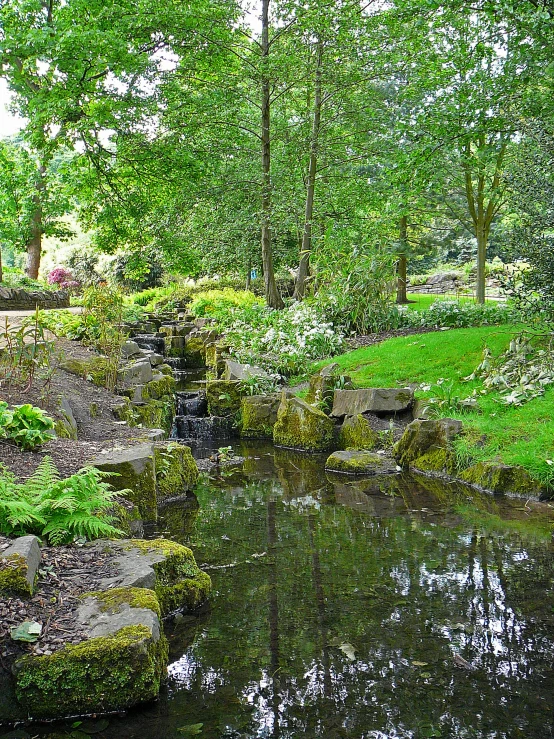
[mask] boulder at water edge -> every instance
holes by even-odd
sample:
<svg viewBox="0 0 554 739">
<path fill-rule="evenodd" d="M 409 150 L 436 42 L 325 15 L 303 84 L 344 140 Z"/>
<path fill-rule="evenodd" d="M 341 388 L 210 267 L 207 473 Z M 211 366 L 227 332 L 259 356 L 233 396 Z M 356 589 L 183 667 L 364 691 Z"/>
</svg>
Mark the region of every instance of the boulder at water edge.
<svg viewBox="0 0 554 739">
<path fill-rule="evenodd" d="M 280 394 L 273 394 L 271 395 L 255 395 L 242 398 L 241 409 L 240 436 L 245 438 L 273 439 L 273 429 L 276 423 L 278 410 L 280 402 Z"/>
<path fill-rule="evenodd" d="M 381 454 L 378 454 L 363 450 L 336 451 L 328 457 L 325 465 L 325 469 L 333 472 L 338 472 L 350 474 L 379 474 L 396 473 L 398 470 L 394 461 Z"/>
<path fill-rule="evenodd" d="M 326 451 L 332 448 L 333 443 L 335 424 L 324 413 L 297 397 L 287 398 L 283 392 L 273 432 L 274 443 L 280 446 L 314 452 Z"/>
<path fill-rule="evenodd" d="M 358 449 L 372 450 L 378 443 L 379 439 L 379 435 L 371 426 L 368 420 L 363 415 L 359 415 L 346 417 L 339 433 L 339 444 L 342 449 Z"/>
<path fill-rule="evenodd" d="M 394 455 L 400 466 L 406 468 L 413 466 L 424 471 L 452 471 L 454 458 L 450 442 L 462 432 L 462 422 L 456 419 L 444 418 L 442 419 L 416 420 L 409 424 L 403 435 L 394 447 Z"/>
</svg>

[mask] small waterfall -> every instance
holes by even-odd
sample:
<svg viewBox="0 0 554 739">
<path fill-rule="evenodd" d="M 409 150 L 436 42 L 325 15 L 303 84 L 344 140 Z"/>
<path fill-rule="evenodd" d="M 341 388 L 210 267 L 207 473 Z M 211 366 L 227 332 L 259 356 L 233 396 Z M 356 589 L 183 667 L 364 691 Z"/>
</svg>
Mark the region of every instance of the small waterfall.
<svg viewBox="0 0 554 739">
<path fill-rule="evenodd" d="M 186 416 L 201 417 L 207 415 L 207 402 L 205 392 L 201 391 L 197 392 L 181 391 L 176 393 L 176 407 L 178 416 Z"/>
<path fill-rule="evenodd" d="M 163 337 L 155 334 L 141 334 L 133 337 L 133 339 L 140 348 L 143 349 L 149 350 L 162 355 L 165 353 L 165 341 Z"/>
<path fill-rule="evenodd" d="M 195 441 L 202 440 L 223 440 L 230 439 L 233 434 L 233 424 L 232 419 L 228 418 L 209 416 L 200 417 L 181 415 L 183 416 L 176 416 L 172 433 L 172 438 L 183 440 L 191 440 Z"/>
</svg>

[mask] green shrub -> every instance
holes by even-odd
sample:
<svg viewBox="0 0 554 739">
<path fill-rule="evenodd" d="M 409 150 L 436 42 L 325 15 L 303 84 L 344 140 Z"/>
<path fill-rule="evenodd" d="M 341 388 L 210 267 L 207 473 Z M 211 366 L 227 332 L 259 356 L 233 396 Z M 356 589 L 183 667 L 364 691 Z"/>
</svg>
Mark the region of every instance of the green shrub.
<svg viewBox="0 0 554 739">
<path fill-rule="evenodd" d="M 116 494 L 103 479 L 108 475 L 92 467 L 88 467 L 65 479 L 60 479 L 58 471 L 50 458 L 45 456 L 36 470 L 24 483 L 17 483 L 13 474 L 5 468 L 0 466 L 0 533 L 9 536 L 35 534 L 46 538 L 50 544 L 67 544 L 76 539 L 90 539 L 119 536 L 121 532 L 113 526 L 110 511 L 113 507 Z"/>
<path fill-rule="evenodd" d="M 12 441 L 24 450 L 33 450 L 39 447 L 47 441 L 55 437 L 53 430 L 54 424 L 53 419 L 46 415 L 42 409 L 35 407 L 30 404 L 17 405 L 10 409 L 6 402 L 0 401 L 0 439 Z"/>
<path fill-rule="evenodd" d="M 198 293 L 190 305 L 190 310 L 196 317 L 213 317 L 220 320 L 224 320 L 229 313 L 230 308 L 250 308 L 256 305 L 263 305 L 265 301 L 248 291 L 237 291 L 230 288 L 225 288 L 221 290 L 210 290 Z"/>
<path fill-rule="evenodd" d="M 399 318 L 399 327 L 435 328 L 448 327 L 459 328 L 501 324 L 517 320 L 514 309 L 503 303 L 496 303 L 476 304 L 469 302 L 459 302 L 455 300 L 448 300 L 440 299 L 431 304 L 428 310 L 422 311 L 411 311 L 404 307 L 397 307 Z"/>
</svg>

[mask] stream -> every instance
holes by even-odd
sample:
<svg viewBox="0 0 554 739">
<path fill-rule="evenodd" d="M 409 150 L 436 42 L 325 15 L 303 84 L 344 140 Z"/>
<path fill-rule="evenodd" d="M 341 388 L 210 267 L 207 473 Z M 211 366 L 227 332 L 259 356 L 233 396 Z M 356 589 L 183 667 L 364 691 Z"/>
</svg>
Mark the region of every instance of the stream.
<svg viewBox="0 0 554 739">
<path fill-rule="evenodd" d="M 164 507 L 157 531 L 192 546 L 199 564 L 213 577 L 214 591 L 208 607 L 199 616 L 177 616 L 166 629 L 170 643 L 170 676 L 159 701 L 110 720 L 99 736 L 109 739 L 153 739 L 198 736 L 203 739 L 292 738 L 303 737 L 385 739 L 401 737 L 530 738 L 554 737 L 554 563 L 548 521 L 553 517 L 547 505 L 532 513 L 522 500 L 494 498 L 428 478 L 403 475 L 362 479 L 324 475 L 323 458 L 292 453 L 266 446 L 235 443 L 236 451 L 247 458 L 242 469 L 221 471 L 199 485 L 195 497 Z"/>
</svg>

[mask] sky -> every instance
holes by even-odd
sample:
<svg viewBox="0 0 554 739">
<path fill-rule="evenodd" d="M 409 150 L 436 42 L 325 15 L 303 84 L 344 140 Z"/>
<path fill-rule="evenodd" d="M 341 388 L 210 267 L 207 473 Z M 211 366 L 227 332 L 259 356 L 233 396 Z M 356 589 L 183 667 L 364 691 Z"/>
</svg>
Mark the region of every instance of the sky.
<svg viewBox="0 0 554 739">
<path fill-rule="evenodd" d="M 10 95 L 5 80 L 0 78 L 0 139 L 17 133 L 22 126 L 22 119 L 19 118 L 11 114 L 7 109 L 10 99 Z"/>
</svg>

